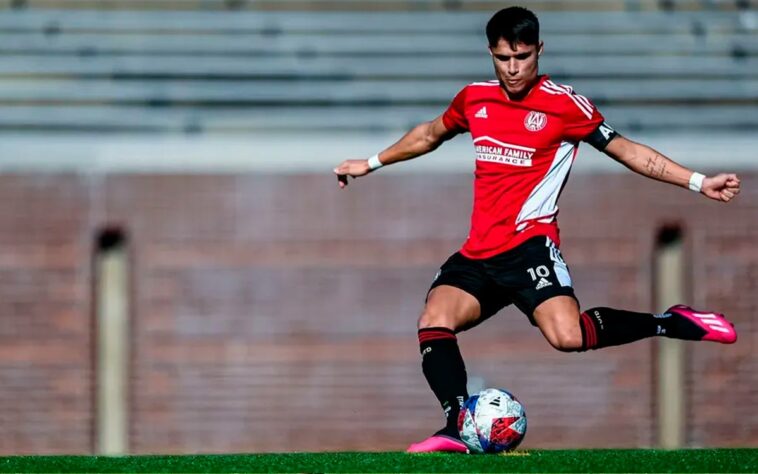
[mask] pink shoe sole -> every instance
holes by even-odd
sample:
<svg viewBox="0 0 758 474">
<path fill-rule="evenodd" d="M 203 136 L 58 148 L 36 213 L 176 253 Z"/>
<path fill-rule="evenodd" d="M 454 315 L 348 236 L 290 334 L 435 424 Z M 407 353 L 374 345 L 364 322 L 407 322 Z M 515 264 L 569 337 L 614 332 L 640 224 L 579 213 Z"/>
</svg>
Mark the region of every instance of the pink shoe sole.
<svg viewBox="0 0 758 474">
<path fill-rule="evenodd" d="M 701 340 L 712 341 L 727 344 L 731 344 L 737 341 L 737 334 L 732 323 L 727 320 L 722 314 L 710 312 L 700 312 L 684 305 L 677 305 L 668 309 L 667 312 L 672 312 L 681 315 L 694 323 L 706 331 L 706 335 Z"/>
<path fill-rule="evenodd" d="M 444 452 L 465 453 L 469 452 L 467 448 L 463 442 L 443 435 L 434 435 L 418 443 L 411 444 L 407 450 L 408 453 L 421 453 Z"/>
</svg>

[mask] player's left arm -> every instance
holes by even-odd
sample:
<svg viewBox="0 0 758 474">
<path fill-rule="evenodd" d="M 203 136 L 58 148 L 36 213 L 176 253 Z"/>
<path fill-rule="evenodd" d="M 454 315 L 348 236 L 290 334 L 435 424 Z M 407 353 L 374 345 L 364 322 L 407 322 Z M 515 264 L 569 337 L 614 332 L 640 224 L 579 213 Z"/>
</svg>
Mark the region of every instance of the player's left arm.
<svg viewBox="0 0 758 474">
<path fill-rule="evenodd" d="M 723 202 L 730 202 L 740 191 L 740 181 L 737 175 L 732 173 L 723 173 L 712 176 L 704 176 L 689 169 L 677 163 L 656 150 L 646 145 L 635 142 L 615 133 L 602 151 L 609 156 L 633 171 L 647 177 L 697 191 L 712 199 Z"/>
</svg>

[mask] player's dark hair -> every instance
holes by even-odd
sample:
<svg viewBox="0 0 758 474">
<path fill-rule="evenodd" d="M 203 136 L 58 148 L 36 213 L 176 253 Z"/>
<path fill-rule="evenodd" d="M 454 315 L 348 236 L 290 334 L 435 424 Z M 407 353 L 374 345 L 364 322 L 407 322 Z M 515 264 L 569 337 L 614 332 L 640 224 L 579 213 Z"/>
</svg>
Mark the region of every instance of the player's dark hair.
<svg viewBox="0 0 758 474">
<path fill-rule="evenodd" d="M 539 22 L 536 15 L 531 11 L 522 7 L 515 6 L 503 9 L 494 14 L 487 24 L 486 29 L 486 33 L 490 47 L 496 47 L 498 42 L 503 39 L 515 48 L 516 44 L 521 43 L 528 45 L 535 45 L 539 43 Z"/>
</svg>

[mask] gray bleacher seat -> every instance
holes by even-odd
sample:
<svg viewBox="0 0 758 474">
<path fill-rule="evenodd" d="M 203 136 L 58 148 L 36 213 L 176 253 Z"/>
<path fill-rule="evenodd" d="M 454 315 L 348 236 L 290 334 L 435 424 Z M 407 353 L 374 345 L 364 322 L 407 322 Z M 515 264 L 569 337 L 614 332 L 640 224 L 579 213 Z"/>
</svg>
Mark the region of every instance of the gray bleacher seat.
<svg viewBox="0 0 758 474">
<path fill-rule="evenodd" d="M 103 131 L 160 132 L 224 132 L 251 133 L 271 131 L 291 131 L 306 130 L 330 132 L 335 131 L 366 132 L 407 128 L 437 116 L 443 111 L 439 106 L 334 106 L 327 108 L 258 106 L 248 109 L 217 107 L 211 109 L 200 107 L 168 108 L 121 107 L 110 105 L 95 107 L 80 105 L 61 107 L 47 105 L 35 106 L 5 106 L 0 117 L 0 130 Z M 639 106 L 607 106 L 602 109 L 603 115 L 622 133 L 642 130 L 705 131 L 758 130 L 758 114 L 745 113 L 745 108 L 734 105 L 714 107 L 704 104 L 699 106 L 665 105 Z M 739 126 L 735 127 L 734 116 L 742 116 Z"/>
<path fill-rule="evenodd" d="M 33 9 L 0 11 L 0 81 L 0 130 L 56 130 L 173 131 L 240 132 L 270 129 L 318 129 L 333 128 L 375 130 L 402 128 L 440 113 L 458 89 L 469 82 L 493 77 L 482 29 L 491 12 L 285 12 L 37 10 Z M 546 47 L 541 69 L 593 99 L 618 126 L 641 129 L 668 126 L 703 129 L 709 118 L 722 127 L 744 129 L 756 126 L 755 106 L 758 101 L 758 22 L 753 11 L 623 12 L 541 12 L 540 16 Z"/>
<path fill-rule="evenodd" d="M 427 55 L 451 57 L 486 54 L 486 45 L 483 35 L 438 33 L 425 35 L 425 41 L 417 41 L 419 36 L 409 32 L 386 35 L 367 42 L 364 35 L 354 34 L 326 35 L 318 32 L 314 33 L 270 36 L 258 33 L 236 34 L 232 42 L 226 35 L 198 35 L 183 32 L 169 35 L 157 34 L 112 35 L 94 32 L 65 32 L 49 35 L 34 30 L 20 33 L 4 32 L 0 44 L 0 54 L 14 54 L 32 57 L 43 56 L 125 56 L 155 56 L 178 57 L 191 56 L 232 57 L 281 56 L 356 57 L 394 56 L 400 58 Z M 698 55 L 703 56 L 730 56 L 736 52 L 754 56 L 758 54 L 758 35 L 746 33 L 698 37 L 690 33 L 667 33 L 663 42 L 657 35 L 620 34 L 606 35 L 599 42 L 595 36 L 547 32 L 542 35 L 550 55 L 584 56 L 594 54 L 637 56 L 641 57 Z"/>
<path fill-rule="evenodd" d="M 274 36 L 315 32 L 326 34 L 364 33 L 369 34 L 392 34 L 404 32 L 418 34 L 437 33 L 482 35 L 483 28 L 490 16 L 490 12 L 233 12 L 171 12 L 127 11 L 9 10 L 0 15 L 0 31 L 16 32 L 37 31 L 49 33 L 95 31 L 120 33 L 183 32 L 214 34 L 263 33 Z M 748 31 L 754 29 L 744 18 L 754 12 L 715 12 L 711 11 L 667 13 L 663 12 L 570 12 L 546 12 L 540 14 L 541 31 L 548 33 L 621 34 L 625 33 L 646 34 L 694 33 L 699 35 Z"/>
<path fill-rule="evenodd" d="M 437 57 L 302 57 L 207 57 L 200 60 L 191 56 L 173 57 L 152 56 L 124 57 L 102 56 L 46 57 L 42 58 L 23 55 L 6 55 L 0 63 L 0 75 L 31 75 L 45 77 L 163 77 L 182 79 L 202 79 L 207 78 L 260 80 L 264 79 L 375 80 L 414 80 L 457 79 L 461 81 L 487 79 L 492 75 L 492 63 L 484 53 L 477 55 L 467 55 L 447 62 Z M 703 57 L 698 63 L 687 57 L 629 57 L 616 55 L 568 56 L 552 55 L 542 59 L 542 68 L 555 76 L 574 78 L 609 78 L 684 79 L 758 78 L 758 60 L 728 57 Z"/>
<path fill-rule="evenodd" d="M 78 81 L 65 80 L 45 82 L 41 84 L 25 80 L 5 81 L 0 91 L 0 101 L 7 103 L 43 103 L 52 102 L 93 103 L 97 102 L 167 106 L 201 104 L 256 105 L 337 105 L 446 104 L 465 83 L 454 80 L 435 81 L 413 80 L 401 80 L 382 83 L 367 80 L 339 82 L 329 81 L 180 81 L 144 80 L 117 84 L 112 81 L 83 79 Z M 651 88 L 640 87 L 640 80 L 581 79 L 570 83 L 577 91 L 592 91 L 588 96 L 599 104 L 607 104 L 661 101 L 679 101 L 691 103 L 758 101 L 758 80 L 726 79 L 705 80 L 699 79 L 678 79 L 659 81 Z"/>
<path fill-rule="evenodd" d="M 279 10 L 292 11 L 302 9 L 317 11 L 338 9 L 343 10 L 374 11 L 432 11 L 491 10 L 502 6 L 501 0 L 308 0 L 0 0 L 0 7 L 29 8 L 45 8 L 125 10 L 144 9 L 161 11 L 190 10 L 240 11 L 245 10 Z M 755 4 L 755 0 L 530 0 L 530 7 L 542 11 L 590 10 L 611 11 L 646 10 L 678 11 L 697 10 L 736 10 L 750 8 L 751 4 Z"/>
</svg>

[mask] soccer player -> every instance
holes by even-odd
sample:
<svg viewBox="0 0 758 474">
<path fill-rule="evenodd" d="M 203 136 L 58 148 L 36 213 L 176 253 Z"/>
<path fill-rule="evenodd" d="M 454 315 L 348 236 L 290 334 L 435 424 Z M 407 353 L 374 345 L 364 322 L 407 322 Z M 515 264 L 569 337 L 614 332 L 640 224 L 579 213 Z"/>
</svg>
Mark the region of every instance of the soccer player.
<svg viewBox="0 0 758 474">
<path fill-rule="evenodd" d="M 564 352 L 583 351 L 624 344 L 656 335 L 687 340 L 735 343 L 737 336 L 733 326 L 722 314 L 676 305 L 657 315 L 603 307 L 580 311 L 568 269 L 558 248 L 557 201 L 568 175 L 580 141 L 586 142 L 641 175 L 698 192 L 711 199 L 727 203 L 740 192 L 740 181 L 735 174 L 720 174 L 708 177 L 679 165 L 652 148 L 621 136 L 586 97 L 538 72 L 538 60 L 543 51 L 537 16 L 523 7 L 510 7 L 495 13 L 485 28 L 497 80 L 472 83 L 461 89 L 443 115 L 415 127 L 393 145 L 368 159 L 345 160 L 334 169 L 341 189 L 348 185 L 348 177 L 363 177 L 378 168 L 424 155 L 458 133 L 470 132 L 476 152 L 473 208 L 470 233 L 462 248 L 443 264 L 430 287 L 424 308 L 417 322 L 423 373 L 446 414 L 447 425 L 432 436 L 409 447 L 408 452 L 467 452 L 456 428 L 460 406 L 468 396 L 466 388 L 467 375 L 455 334 L 477 325 L 513 302 L 540 330 L 552 347 Z"/>
</svg>

